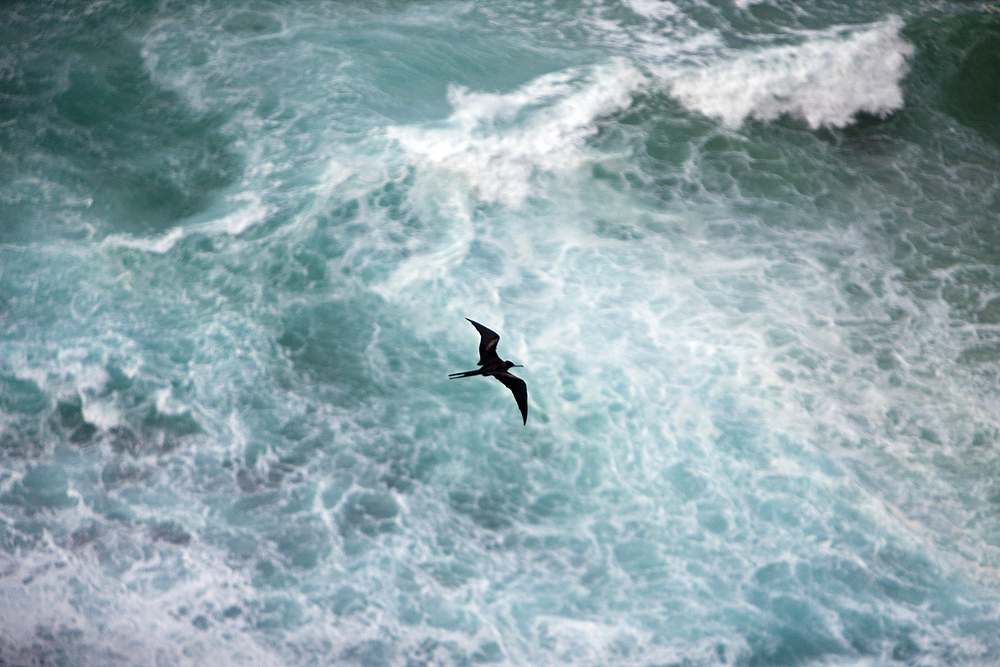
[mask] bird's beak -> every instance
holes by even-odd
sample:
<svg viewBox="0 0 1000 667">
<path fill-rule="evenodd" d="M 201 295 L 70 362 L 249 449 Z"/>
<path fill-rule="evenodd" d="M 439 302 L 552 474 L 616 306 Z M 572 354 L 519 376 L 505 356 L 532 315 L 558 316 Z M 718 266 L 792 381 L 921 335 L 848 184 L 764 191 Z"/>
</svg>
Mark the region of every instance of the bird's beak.
<svg viewBox="0 0 1000 667">
<path fill-rule="evenodd" d="M 523 365 L 514 364 L 512 367 L 523 367 Z"/>
</svg>

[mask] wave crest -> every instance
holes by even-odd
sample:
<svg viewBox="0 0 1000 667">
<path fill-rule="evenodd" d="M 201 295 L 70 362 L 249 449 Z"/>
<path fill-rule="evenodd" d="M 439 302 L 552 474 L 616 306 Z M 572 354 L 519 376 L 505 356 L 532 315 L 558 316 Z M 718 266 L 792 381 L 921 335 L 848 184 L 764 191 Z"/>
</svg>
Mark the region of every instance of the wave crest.
<svg viewBox="0 0 1000 667">
<path fill-rule="evenodd" d="M 441 128 L 390 127 L 387 134 L 426 167 L 447 169 L 465 176 L 481 199 L 517 206 L 529 196 L 533 176 L 538 173 L 558 170 L 573 162 L 572 156 L 598 129 L 597 120 L 630 106 L 634 92 L 649 79 L 635 67 L 622 59 L 609 64 L 581 70 L 572 69 L 545 75 L 510 93 L 485 93 L 452 86 L 448 96 L 454 111 Z"/>
<path fill-rule="evenodd" d="M 673 96 L 689 109 L 720 120 L 729 127 L 736 127 L 749 118 L 767 122 L 786 114 L 804 119 L 811 128 L 828 127 L 840 128 L 851 124 L 859 112 L 883 117 L 903 107 L 902 80 L 909 71 L 908 60 L 915 48 L 901 37 L 902 20 L 895 16 L 885 21 L 862 30 L 839 29 L 795 46 L 772 47 L 699 68 L 689 68 L 665 74 Z"/>
</svg>

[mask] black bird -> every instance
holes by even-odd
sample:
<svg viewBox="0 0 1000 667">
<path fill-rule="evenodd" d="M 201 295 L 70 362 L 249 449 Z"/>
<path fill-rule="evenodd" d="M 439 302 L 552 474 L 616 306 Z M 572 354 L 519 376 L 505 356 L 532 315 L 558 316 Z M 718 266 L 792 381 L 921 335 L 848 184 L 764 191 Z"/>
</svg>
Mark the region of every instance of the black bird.
<svg viewBox="0 0 1000 667">
<path fill-rule="evenodd" d="M 470 371 L 450 374 L 448 378 L 453 379 L 482 375 L 494 377 L 506 386 L 513 394 L 522 415 L 524 424 L 526 424 L 528 406 L 526 385 L 523 380 L 506 372 L 513 367 L 523 367 L 510 361 L 501 360 L 496 351 L 496 347 L 500 338 L 498 334 L 484 326 L 470 319 L 466 318 L 477 330 L 481 337 L 479 349 L 480 357 L 478 364 L 481 368 Z"/>
</svg>

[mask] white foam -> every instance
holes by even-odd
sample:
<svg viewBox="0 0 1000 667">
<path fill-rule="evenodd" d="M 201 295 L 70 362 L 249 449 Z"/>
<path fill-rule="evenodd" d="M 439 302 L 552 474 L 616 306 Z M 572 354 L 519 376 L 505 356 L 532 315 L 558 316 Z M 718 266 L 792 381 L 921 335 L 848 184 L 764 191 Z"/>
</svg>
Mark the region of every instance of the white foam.
<svg viewBox="0 0 1000 667">
<path fill-rule="evenodd" d="M 72 379 L 73 386 L 78 396 L 82 397 L 82 414 L 86 421 L 106 430 L 122 423 L 122 414 L 108 399 L 96 398 L 104 389 L 110 377 L 105 367 L 101 364 L 86 361 L 91 352 L 88 348 L 73 348 L 58 351 L 58 364 L 60 375 Z"/>
<path fill-rule="evenodd" d="M 85 347 L 61 348 L 57 353 L 58 364 L 61 375 L 73 377 L 76 389 L 82 393 L 99 393 L 103 390 L 109 378 L 108 374 L 105 368 L 99 364 L 88 361 L 91 350 Z"/>
<path fill-rule="evenodd" d="M 106 430 L 119 425 L 124 421 L 119 410 L 113 405 L 106 401 L 94 400 L 84 400 L 82 408 L 82 415 L 85 420 L 103 430 Z"/>
<path fill-rule="evenodd" d="M 57 647 L 74 664 L 178 665 L 218 664 L 275 666 L 285 663 L 271 650 L 250 635 L 235 630 L 237 622 L 228 627 L 218 619 L 218 610 L 230 604 L 239 604 L 247 584 L 211 552 L 191 545 L 185 554 L 183 576 L 177 578 L 166 591 L 162 585 L 151 587 L 147 578 L 152 570 L 171 568 L 162 552 L 150 552 L 145 569 L 136 568 L 124 575 L 125 583 L 103 574 L 93 552 L 86 548 L 70 551 L 50 543 L 38 550 L 22 552 L 12 568 L 7 560 L 0 560 L 0 624 L 4 629 L 4 641 L 0 646 L 0 661 L 23 651 L 25 664 Z M 207 629 L 193 631 L 192 620 L 200 613 L 212 620 Z M 26 578 L 8 576 L 15 573 L 28 574 Z"/>
<path fill-rule="evenodd" d="M 585 70 L 570 69 L 547 74 L 512 92 L 503 94 L 474 92 L 460 86 L 451 86 L 447 97 L 455 110 L 441 128 L 390 127 L 387 132 L 427 170 L 446 169 L 463 176 L 482 200 L 517 206 L 530 195 L 532 178 L 538 173 L 567 167 L 588 138 L 597 132 L 597 120 L 631 105 L 632 93 L 646 82 L 646 76 L 624 59 Z"/>
<path fill-rule="evenodd" d="M 466 259 L 475 237 L 475 231 L 468 208 L 462 197 L 452 197 L 439 205 L 451 220 L 452 233 L 445 237 L 435 251 L 424 253 L 417 253 L 403 260 L 384 284 L 374 287 L 383 297 L 390 301 L 396 299 L 415 285 L 426 285 L 447 277 L 448 273 Z"/>
<path fill-rule="evenodd" d="M 904 106 L 901 82 L 908 71 L 907 59 L 914 54 L 914 47 L 901 37 L 902 21 L 896 16 L 862 30 L 840 29 L 811 34 L 804 43 L 794 46 L 772 47 L 701 66 L 664 71 L 663 75 L 670 85 L 671 95 L 691 110 L 719 119 L 728 126 L 736 127 L 749 118 L 767 122 L 784 115 L 800 117 L 812 127 L 844 127 L 852 123 L 858 113 L 867 113 L 883 117 Z"/>
<path fill-rule="evenodd" d="M 232 236 L 236 236 L 265 220 L 271 213 L 273 208 L 263 204 L 258 196 L 252 193 L 242 193 L 233 198 L 236 201 L 245 201 L 249 202 L 246 206 L 220 218 L 211 221 L 205 224 L 206 231 L 218 232 Z"/>
<path fill-rule="evenodd" d="M 680 14 L 680 11 L 675 4 L 666 0 L 626 0 L 626 4 L 634 11 L 647 19 L 660 20 Z"/>
<path fill-rule="evenodd" d="M 105 242 L 111 245 L 136 249 L 155 254 L 164 254 L 170 251 L 185 235 L 185 230 L 181 227 L 176 227 L 163 234 L 152 238 L 139 238 L 129 235 L 111 235 L 106 238 Z"/>
<path fill-rule="evenodd" d="M 705 637 L 693 642 L 686 642 L 681 646 L 671 646 L 669 642 L 659 642 L 654 639 L 651 631 L 620 623 L 613 624 L 541 614 L 537 619 L 535 630 L 544 640 L 550 652 L 569 664 L 637 664 L 630 657 L 627 647 L 642 647 L 643 664 L 717 664 L 719 646 L 727 647 L 733 657 L 750 655 L 750 650 L 741 637 Z"/>
<path fill-rule="evenodd" d="M 110 235 L 105 239 L 105 243 L 115 246 L 131 248 L 154 254 L 166 254 L 190 233 L 195 232 L 236 236 L 265 220 L 273 211 L 273 207 L 262 203 L 257 195 L 250 193 L 242 193 L 232 198 L 233 203 L 247 200 L 248 204 L 226 215 L 197 224 L 177 226 L 162 234 L 146 238 L 125 234 Z"/>
</svg>

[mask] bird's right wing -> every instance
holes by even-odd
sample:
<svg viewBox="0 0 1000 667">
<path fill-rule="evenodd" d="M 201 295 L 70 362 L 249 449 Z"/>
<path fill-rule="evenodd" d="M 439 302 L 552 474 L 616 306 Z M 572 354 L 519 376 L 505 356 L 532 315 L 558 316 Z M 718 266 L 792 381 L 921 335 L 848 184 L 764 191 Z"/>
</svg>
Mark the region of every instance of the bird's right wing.
<svg viewBox="0 0 1000 667">
<path fill-rule="evenodd" d="M 500 362 L 496 349 L 500 337 L 498 334 L 484 326 L 470 319 L 466 318 L 477 330 L 481 337 L 479 349 L 480 357 L 478 365 L 482 366 L 490 362 Z"/>
<path fill-rule="evenodd" d="M 522 379 L 505 372 L 495 374 L 494 377 L 506 386 L 513 393 L 523 418 L 523 423 L 526 424 L 527 415 L 528 409 L 526 384 Z"/>
</svg>

